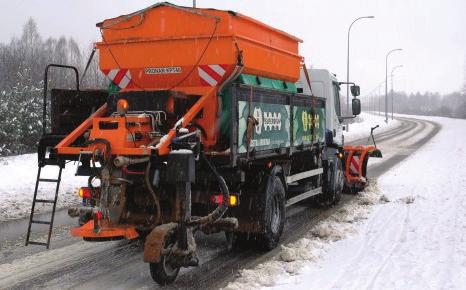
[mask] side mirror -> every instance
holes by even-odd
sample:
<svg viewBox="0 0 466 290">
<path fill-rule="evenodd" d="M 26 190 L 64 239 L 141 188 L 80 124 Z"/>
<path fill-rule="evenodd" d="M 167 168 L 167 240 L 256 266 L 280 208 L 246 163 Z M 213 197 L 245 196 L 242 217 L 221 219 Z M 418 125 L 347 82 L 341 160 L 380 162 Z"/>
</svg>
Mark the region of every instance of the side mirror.
<svg viewBox="0 0 466 290">
<path fill-rule="evenodd" d="M 353 98 L 352 101 L 352 114 L 355 116 L 359 115 L 361 112 L 361 103 L 359 99 L 355 98 Z"/>
<path fill-rule="evenodd" d="M 353 85 L 350 87 L 352 96 L 356 97 L 360 95 L 360 87 L 356 85 Z"/>
</svg>

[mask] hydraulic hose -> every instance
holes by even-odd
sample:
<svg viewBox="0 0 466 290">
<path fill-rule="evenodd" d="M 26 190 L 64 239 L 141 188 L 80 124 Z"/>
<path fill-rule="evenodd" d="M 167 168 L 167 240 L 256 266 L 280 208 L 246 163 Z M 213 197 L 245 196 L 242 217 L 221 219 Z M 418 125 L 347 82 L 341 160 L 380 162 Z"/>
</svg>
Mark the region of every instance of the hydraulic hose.
<svg viewBox="0 0 466 290">
<path fill-rule="evenodd" d="M 216 178 L 223 196 L 223 203 L 218 205 L 215 210 L 206 216 L 198 218 L 189 222 L 188 225 L 192 226 L 198 225 L 202 225 L 215 222 L 223 216 L 227 210 L 230 196 L 229 190 L 227 185 L 224 179 L 217 171 L 215 167 L 211 164 L 203 153 L 200 153 L 201 156 L 204 162 L 205 162 Z"/>
<path fill-rule="evenodd" d="M 147 166 L 145 172 L 145 180 L 146 186 L 148 189 L 154 201 L 156 208 L 157 213 L 156 214 L 156 218 L 155 223 L 158 225 L 160 221 L 161 217 L 161 209 L 159 200 L 150 182 L 149 174 L 150 175 L 151 162 L 149 161 L 147 164 Z"/>
</svg>

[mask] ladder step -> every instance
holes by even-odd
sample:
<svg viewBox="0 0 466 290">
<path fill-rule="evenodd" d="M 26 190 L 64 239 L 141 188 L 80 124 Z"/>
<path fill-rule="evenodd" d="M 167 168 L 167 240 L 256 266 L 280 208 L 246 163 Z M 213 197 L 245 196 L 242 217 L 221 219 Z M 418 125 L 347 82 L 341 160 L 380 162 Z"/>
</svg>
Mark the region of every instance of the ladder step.
<svg viewBox="0 0 466 290">
<path fill-rule="evenodd" d="M 55 159 L 43 158 L 40 162 L 41 165 L 46 166 L 46 165 L 55 166 L 64 167 L 63 162 L 59 160 Z"/>
<path fill-rule="evenodd" d="M 31 223 L 44 224 L 51 224 L 51 222 L 45 221 L 40 221 L 32 220 Z"/>
<path fill-rule="evenodd" d="M 44 203 L 55 203 L 55 201 L 53 200 L 37 199 L 34 201 Z"/>
<path fill-rule="evenodd" d="M 41 242 L 32 241 L 28 241 L 27 243 L 33 245 L 38 245 L 47 246 L 47 243 Z"/>
<path fill-rule="evenodd" d="M 58 182 L 61 180 L 57 179 L 39 179 L 39 181 L 44 182 Z"/>
</svg>

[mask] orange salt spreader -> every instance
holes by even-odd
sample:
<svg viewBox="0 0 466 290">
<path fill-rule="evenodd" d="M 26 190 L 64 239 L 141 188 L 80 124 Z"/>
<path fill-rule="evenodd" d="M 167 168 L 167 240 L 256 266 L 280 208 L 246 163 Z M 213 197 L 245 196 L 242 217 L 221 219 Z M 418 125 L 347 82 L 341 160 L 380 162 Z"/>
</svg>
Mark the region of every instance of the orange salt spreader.
<svg viewBox="0 0 466 290">
<path fill-rule="evenodd" d="M 301 40 L 291 35 L 236 12 L 211 9 L 197 9 L 181 7 L 166 2 L 154 5 L 134 13 L 107 20 L 97 24 L 102 36 L 102 41 L 95 44 L 99 52 L 99 65 L 101 70 L 121 92 L 175 91 L 191 98 L 195 103 L 178 122 L 185 128 L 195 117 L 204 134 L 204 144 L 208 150 L 217 143 L 218 131 L 217 121 L 219 106 L 217 92 L 221 90 L 222 86 L 242 74 L 247 74 L 296 83 L 299 77 L 302 58 L 298 53 L 298 44 Z M 59 154 L 78 154 L 82 148 L 68 146 L 91 127 L 91 123 L 106 113 L 108 109 L 105 105 L 56 146 Z M 133 155 L 150 155 L 150 150 L 138 148 L 114 146 L 115 153 Z M 173 129 L 157 146 L 158 154 L 168 154 L 170 141 L 174 136 Z M 197 116 L 202 110 L 202 117 Z"/>
</svg>

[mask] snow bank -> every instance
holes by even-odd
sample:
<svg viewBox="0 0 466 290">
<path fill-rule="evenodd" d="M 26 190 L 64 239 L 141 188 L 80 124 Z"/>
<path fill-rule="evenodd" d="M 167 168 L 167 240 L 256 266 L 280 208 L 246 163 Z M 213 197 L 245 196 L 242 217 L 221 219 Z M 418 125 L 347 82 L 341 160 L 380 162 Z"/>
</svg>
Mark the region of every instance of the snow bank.
<svg viewBox="0 0 466 290">
<path fill-rule="evenodd" d="M 29 215 L 31 208 L 37 173 L 37 154 L 26 154 L 17 156 L 7 157 L 0 158 L 0 174 L 1 178 L 0 189 L 0 222 L 6 220 L 20 218 Z M 74 174 L 76 168 L 72 163 L 68 163 L 62 174 L 62 180 L 60 188 L 57 207 L 62 208 L 70 205 L 79 203 L 77 193 L 77 188 L 87 184 L 87 178 L 83 177 L 75 177 Z M 54 199 L 55 183 L 40 183 L 38 198 Z M 42 178 L 51 178 L 56 179 L 58 175 L 58 167 L 54 166 L 45 166 L 42 171 Z M 37 204 L 36 208 L 38 212 L 51 210 L 52 205 L 48 204 Z"/>
</svg>

